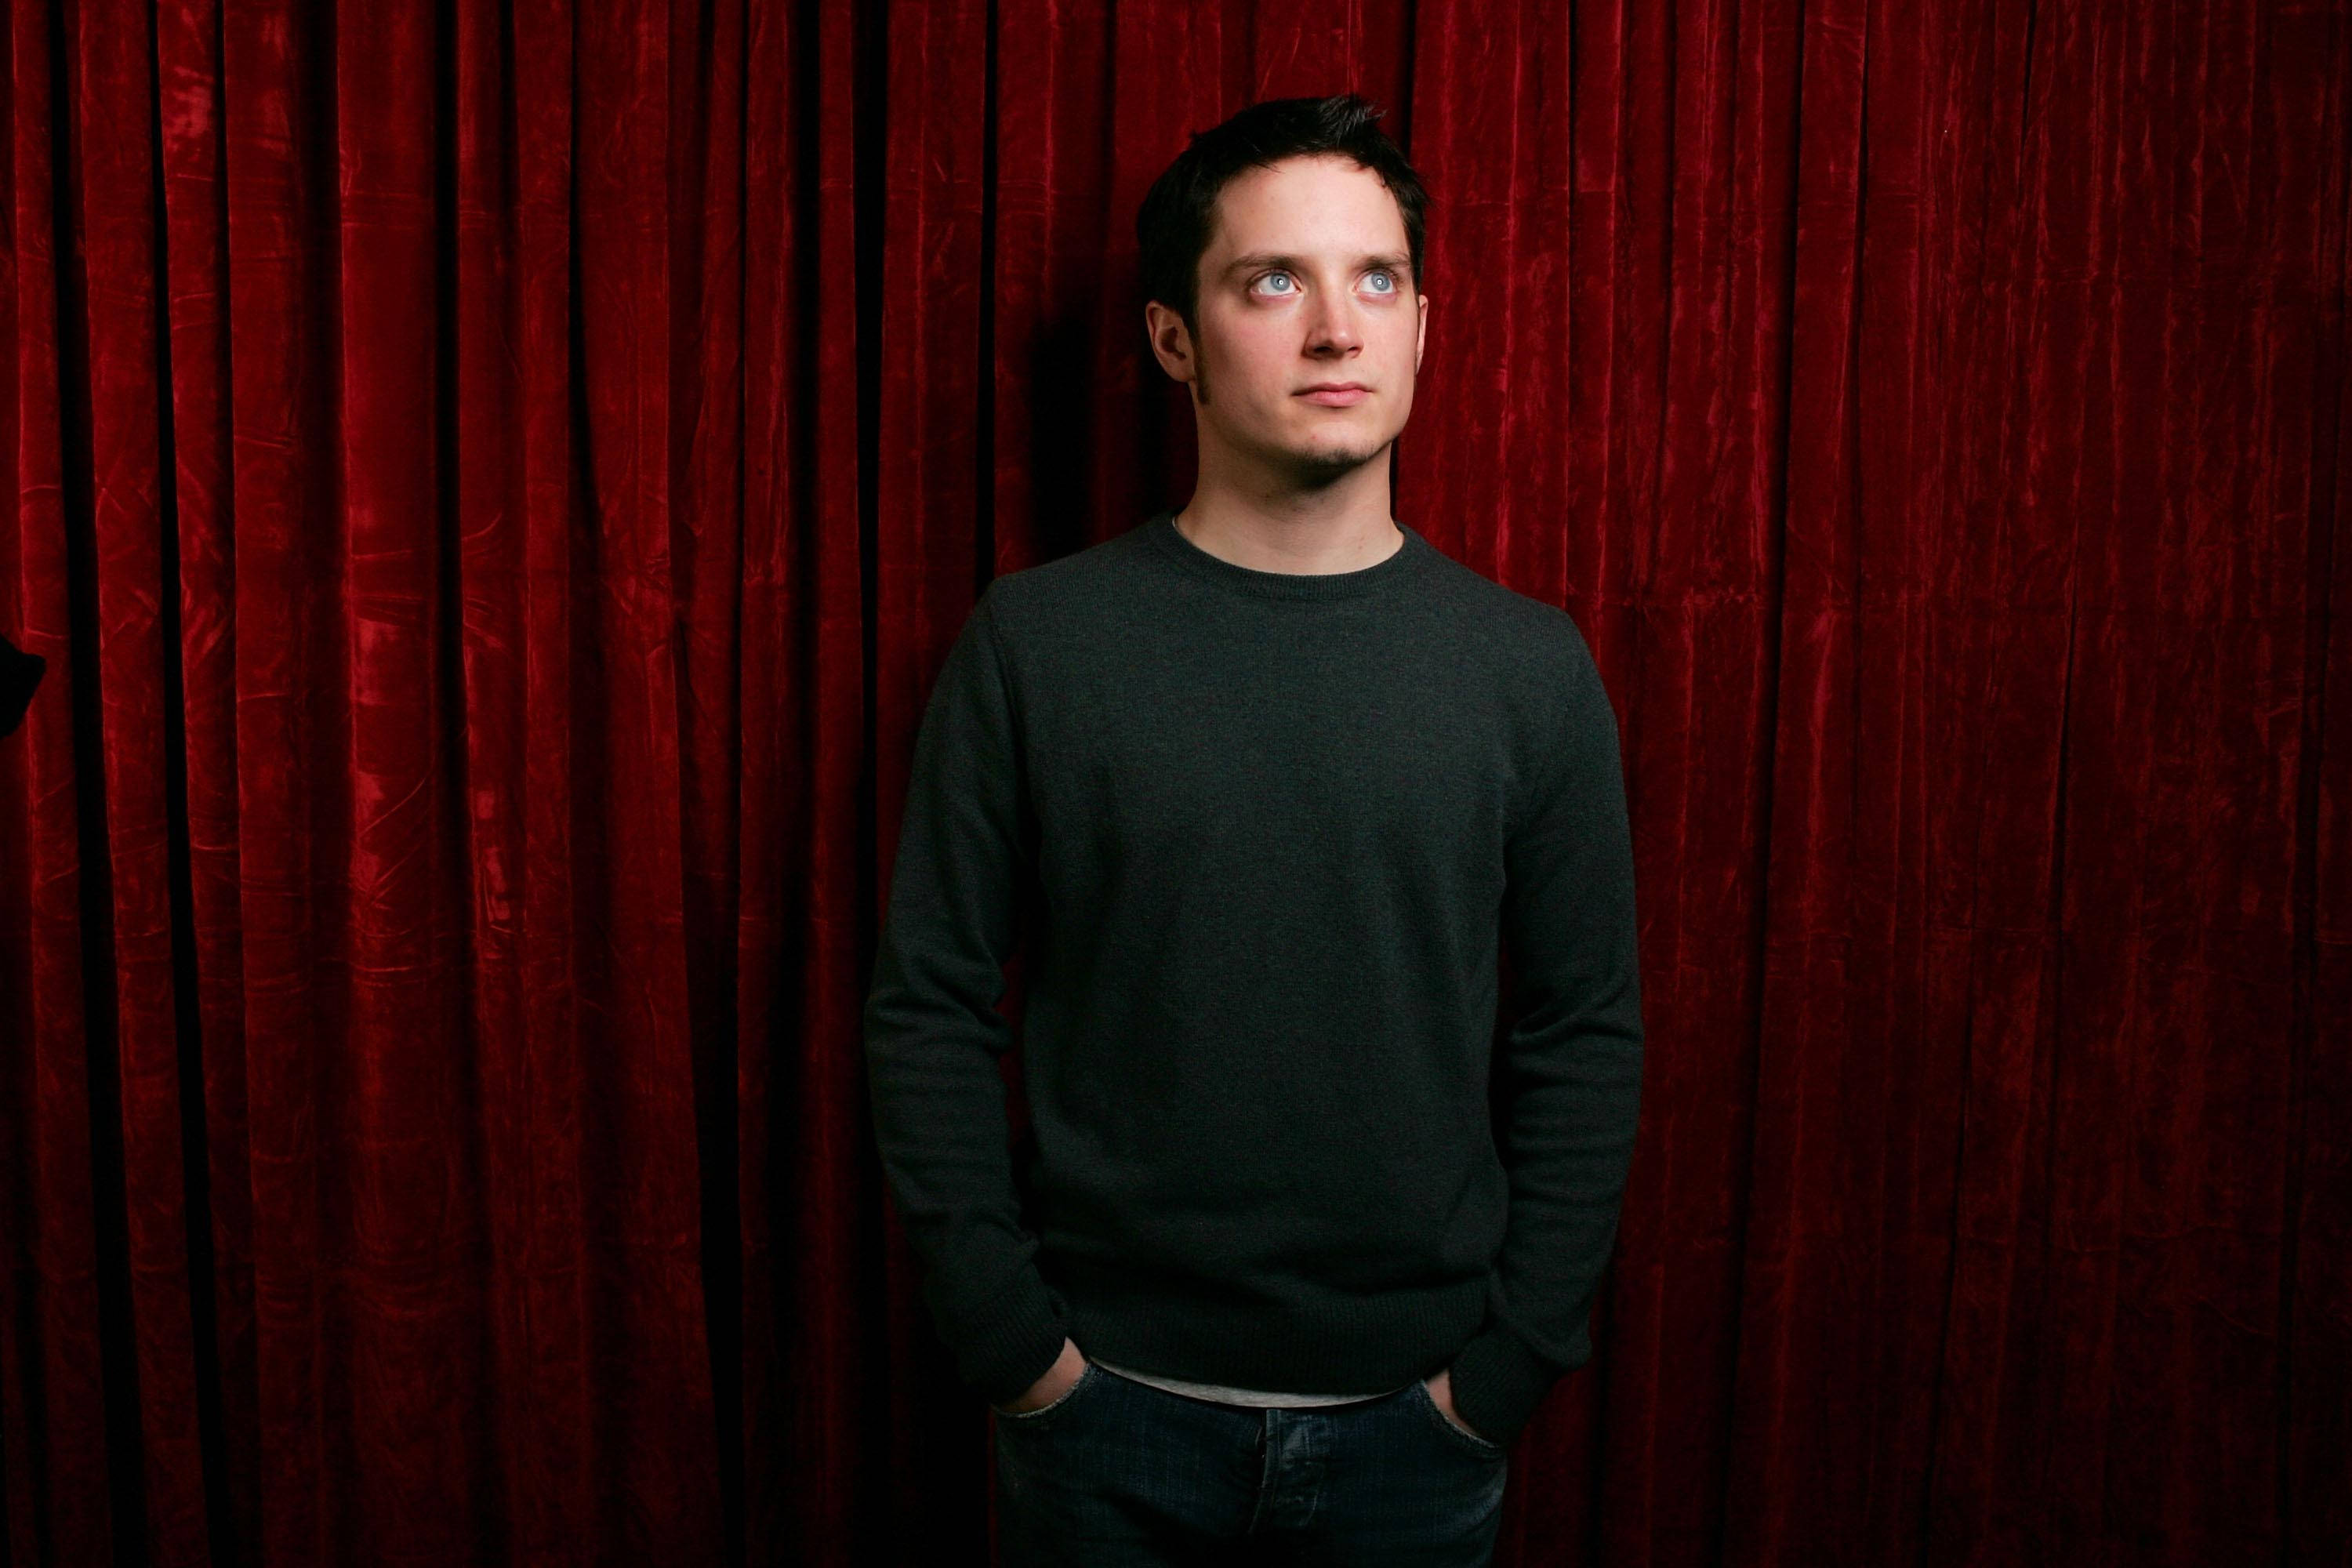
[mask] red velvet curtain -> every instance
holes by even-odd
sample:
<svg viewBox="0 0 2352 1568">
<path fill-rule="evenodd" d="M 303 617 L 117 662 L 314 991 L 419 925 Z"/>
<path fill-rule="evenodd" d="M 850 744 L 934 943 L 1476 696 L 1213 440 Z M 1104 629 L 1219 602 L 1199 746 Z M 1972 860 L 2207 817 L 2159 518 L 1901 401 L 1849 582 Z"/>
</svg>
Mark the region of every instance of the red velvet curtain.
<svg viewBox="0 0 2352 1568">
<path fill-rule="evenodd" d="M 1186 136 L 1258 96 L 1363 90 L 1433 184 L 1430 353 L 1398 465 L 1398 510 L 1458 559 L 1576 615 L 1623 716 L 1652 1047 L 1643 1134 L 1590 1366 L 1562 1383 L 1515 1453 L 1503 1561 L 1666 1564 L 2332 1563 L 2352 1549 L 2352 668 L 2345 338 L 2352 23 L 2345 1 L 1731 0 L 1168 5 L 12 0 L 8 30 L 3 630 L 51 668 L 0 763 L 0 1563 L 984 1562 L 989 1426 L 932 1341 L 869 1147 L 856 1029 L 913 732 L 935 667 L 982 582 L 1118 531 L 1190 488 L 1190 416 L 1145 353 L 1130 234 L 1136 199 Z"/>
</svg>

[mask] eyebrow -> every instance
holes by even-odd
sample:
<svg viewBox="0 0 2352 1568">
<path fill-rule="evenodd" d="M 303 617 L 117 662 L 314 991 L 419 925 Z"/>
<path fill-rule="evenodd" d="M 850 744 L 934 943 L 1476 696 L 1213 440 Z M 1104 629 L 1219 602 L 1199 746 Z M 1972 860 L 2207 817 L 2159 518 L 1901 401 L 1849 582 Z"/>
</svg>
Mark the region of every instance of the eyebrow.
<svg viewBox="0 0 2352 1568">
<path fill-rule="evenodd" d="M 1237 258 L 1223 269 L 1223 276 L 1230 277 L 1234 272 L 1264 267 L 1284 266 L 1297 269 L 1300 258 L 1289 254 L 1260 251 L 1249 253 Z M 1392 253 L 1369 253 L 1358 258 L 1360 266 L 1379 266 L 1407 275 L 1412 272 L 1409 257 Z"/>
</svg>

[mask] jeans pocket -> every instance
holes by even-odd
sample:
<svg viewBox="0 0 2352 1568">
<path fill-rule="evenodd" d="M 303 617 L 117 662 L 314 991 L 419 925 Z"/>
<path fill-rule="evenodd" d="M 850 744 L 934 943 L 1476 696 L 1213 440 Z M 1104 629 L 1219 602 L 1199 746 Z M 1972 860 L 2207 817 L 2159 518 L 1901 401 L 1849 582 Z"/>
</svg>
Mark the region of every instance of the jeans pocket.
<svg viewBox="0 0 2352 1568">
<path fill-rule="evenodd" d="M 1033 1410 L 1014 1412 L 991 1407 L 999 1422 L 1010 1423 L 1033 1423 L 1066 1409 L 1100 1373 L 1100 1368 L 1089 1360 L 1081 1373 L 1063 1394 L 1046 1405 Z"/>
<path fill-rule="evenodd" d="M 1414 1390 L 1417 1401 L 1431 1420 L 1453 1440 L 1482 1457 L 1498 1458 L 1507 1457 L 1507 1448 L 1475 1432 L 1447 1415 L 1437 1404 L 1425 1380 L 1415 1380 Z"/>
</svg>

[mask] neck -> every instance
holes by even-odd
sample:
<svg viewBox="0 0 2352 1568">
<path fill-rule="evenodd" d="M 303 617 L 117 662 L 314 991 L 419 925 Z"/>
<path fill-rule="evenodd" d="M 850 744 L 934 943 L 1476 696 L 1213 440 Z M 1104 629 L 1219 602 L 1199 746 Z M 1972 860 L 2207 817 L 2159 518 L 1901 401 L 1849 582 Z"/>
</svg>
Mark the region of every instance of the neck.
<svg viewBox="0 0 2352 1568">
<path fill-rule="evenodd" d="M 1261 572 L 1356 572 L 1388 559 L 1404 545 L 1404 534 L 1390 513 L 1387 450 L 1325 487 L 1297 489 L 1262 479 L 1244 479 L 1204 458 L 1192 494 L 1176 514 L 1176 530 L 1211 555 Z"/>
</svg>

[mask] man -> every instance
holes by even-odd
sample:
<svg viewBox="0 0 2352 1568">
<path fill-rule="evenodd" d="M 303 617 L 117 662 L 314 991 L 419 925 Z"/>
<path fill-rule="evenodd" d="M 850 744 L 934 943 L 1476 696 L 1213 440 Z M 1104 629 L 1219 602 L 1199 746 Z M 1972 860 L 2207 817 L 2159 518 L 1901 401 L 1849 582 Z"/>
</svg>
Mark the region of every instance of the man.
<svg viewBox="0 0 2352 1568">
<path fill-rule="evenodd" d="M 1345 1563 L 1488 1563 L 1513 1441 L 1555 1380 L 1590 1358 L 1589 1311 L 1613 1237 L 1636 1124 L 1642 1048 L 1631 849 L 1614 713 L 1570 616 L 1461 566 L 1390 514 L 1389 449 L 1407 420 L 1425 335 L 1421 183 L 1358 98 L 1266 101 L 1196 137 L 1150 192 L 1139 216 L 1149 341 L 1163 369 L 1191 388 L 1201 458 L 1191 500 L 1104 543 L 992 582 L 946 659 L 921 725 L 865 1031 L 877 1142 L 937 1324 L 966 1382 L 995 1407 L 1000 1520 L 1008 1563 L 1231 1562 L 1243 1546 Z M 1013 1040 L 996 1010 L 1024 893 L 1033 892 L 1042 938 L 1021 1041 L 1035 1146 L 1016 1178 L 995 1058 Z M 1497 956 L 1507 951 L 1524 1005 L 1496 1055 Z"/>
</svg>

